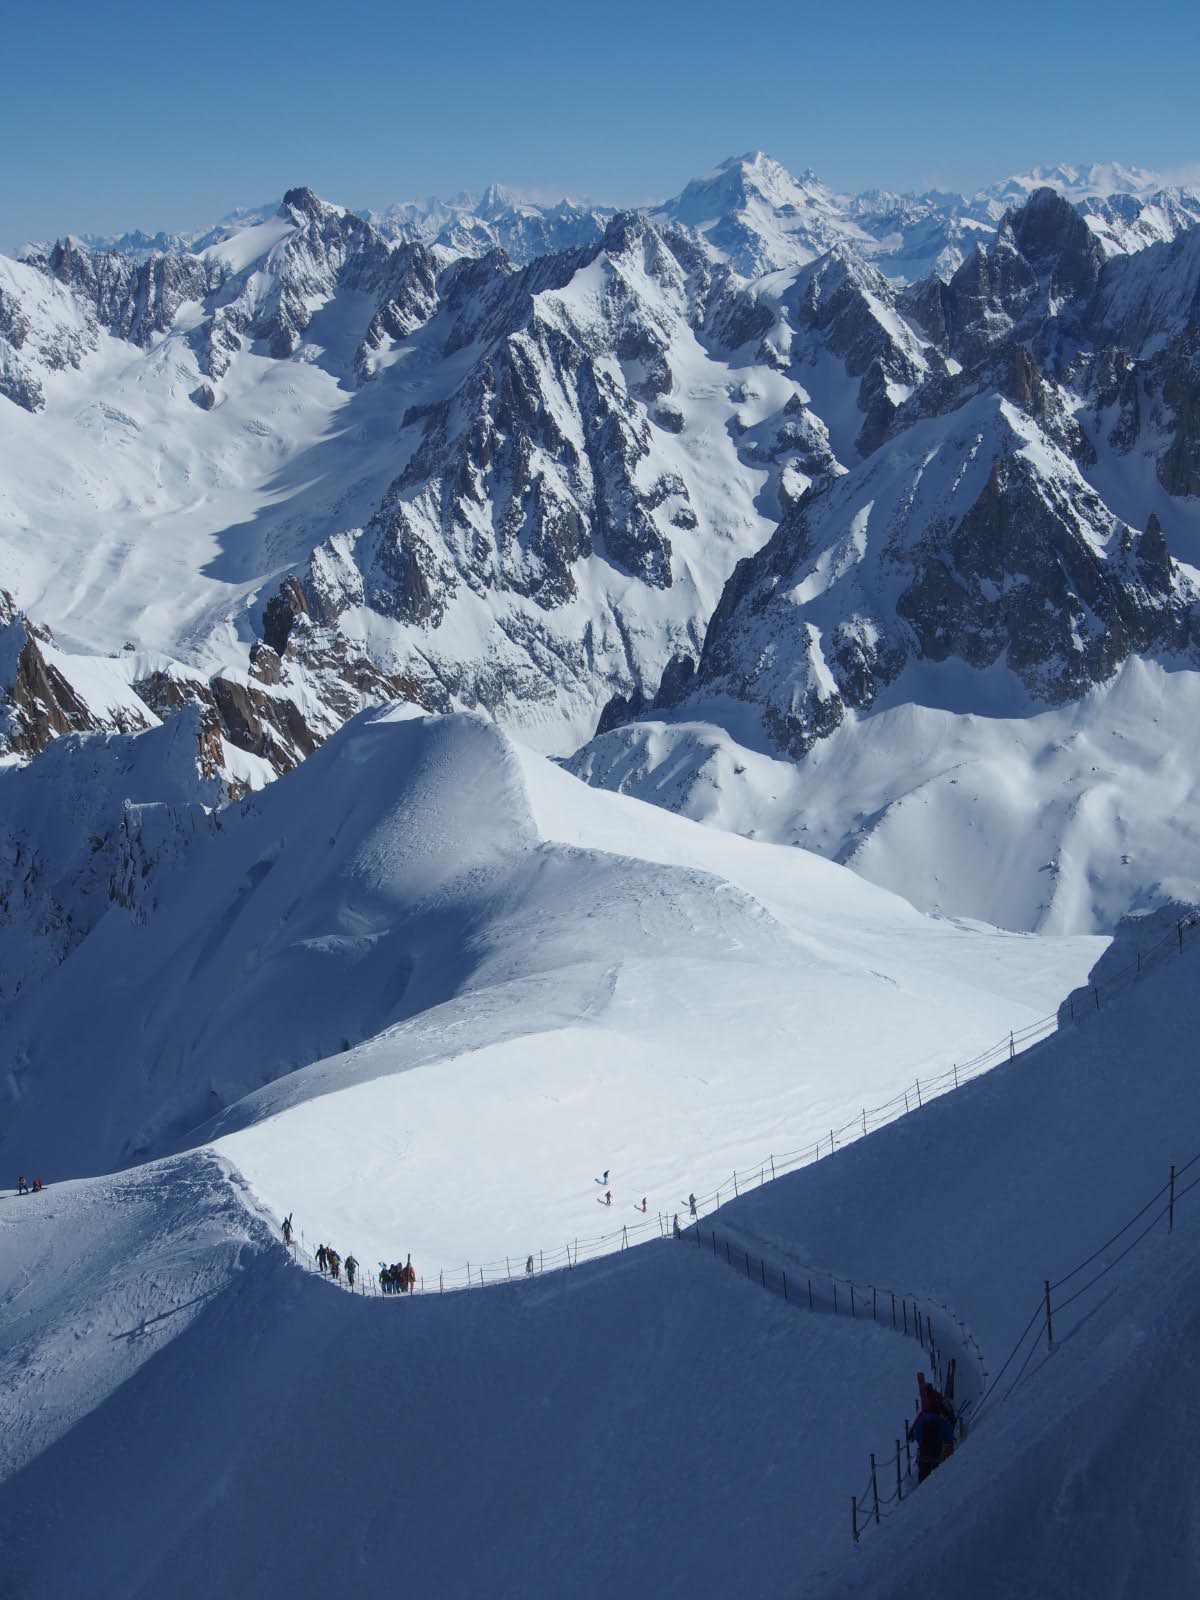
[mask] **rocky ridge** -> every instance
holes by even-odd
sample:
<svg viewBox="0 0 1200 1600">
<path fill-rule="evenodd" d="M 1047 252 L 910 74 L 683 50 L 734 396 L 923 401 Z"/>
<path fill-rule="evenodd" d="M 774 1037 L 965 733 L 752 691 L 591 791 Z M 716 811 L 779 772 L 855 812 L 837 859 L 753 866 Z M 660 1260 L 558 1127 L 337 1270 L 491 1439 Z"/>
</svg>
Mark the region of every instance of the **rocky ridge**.
<svg viewBox="0 0 1200 1600">
<path fill-rule="evenodd" d="M 865 713 L 911 661 L 1005 662 L 1028 695 L 1059 701 L 1108 676 L 1131 651 L 1195 658 L 1192 499 L 1200 482 L 1196 328 L 1200 238 L 1187 200 L 1150 190 L 1071 199 L 1042 186 L 996 217 L 997 196 L 980 200 L 979 239 L 953 270 L 905 286 L 886 275 L 883 242 L 934 217 L 937 197 L 862 197 L 851 213 L 814 179 L 755 155 L 730 162 L 651 215 L 591 213 L 569 247 L 515 261 L 481 236 L 468 251 L 410 239 L 298 187 L 276 209 L 192 252 L 91 252 L 69 239 L 0 279 L 11 398 L 30 410 L 43 403 L 30 349 L 70 366 L 104 337 L 192 362 L 193 401 L 220 416 L 229 380 L 245 360 L 321 364 L 350 398 L 377 381 L 394 400 L 394 470 L 372 516 L 330 527 L 263 585 L 248 616 L 258 636 L 242 667 L 204 674 L 157 665 L 128 687 L 150 719 L 196 702 L 217 738 L 275 772 L 289 769 L 360 704 L 401 697 L 430 710 L 479 705 L 519 726 L 556 721 L 579 732 L 716 691 L 757 706 L 779 748 L 800 755 L 850 712 Z M 43 686 L 28 688 L 9 748 L 26 756 L 85 714 Z M 1109 477 L 1147 463 L 1161 492 L 1151 505 L 1107 498 Z M 541 226 L 547 213 L 492 194 L 471 214 Z M 1171 236 L 1143 246 L 1136 225 L 1144 219 Z M 1130 227 L 1125 254 L 1097 222 Z"/>
</svg>

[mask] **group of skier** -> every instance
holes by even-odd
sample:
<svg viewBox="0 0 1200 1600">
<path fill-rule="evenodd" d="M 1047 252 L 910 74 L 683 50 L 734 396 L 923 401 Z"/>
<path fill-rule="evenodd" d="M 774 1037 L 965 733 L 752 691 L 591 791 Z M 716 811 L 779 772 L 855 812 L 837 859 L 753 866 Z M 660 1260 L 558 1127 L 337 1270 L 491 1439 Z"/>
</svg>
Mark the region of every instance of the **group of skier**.
<svg viewBox="0 0 1200 1600">
<path fill-rule="evenodd" d="M 398 1293 L 414 1293 L 417 1275 L 409 1254 L 405 1264 L 394 1263 L 389 1266 L 385 1263 L 380 1262 L 379 1283 L 381 1292 L 385 1294 Z"/>
<path fill-rule="evenodd" d="M 331 1247 L 321 1244 L 316 1251 L 316 1260 L 322 1275 L 327 1273 L 336 1281 L 340 1281 L 342 1268 L 344 1266 L 348 1287 L 353 1290 L 359 1265 L 352 1253 L 343 1261 L 338 1252 Z"/>
<path fill-rule="evenodd" d="M 22 1173 L 18 1178 L 17 1195 L 23 1195 L 40 1193 L 43 1187 L 41 1177 L 34 1176 L 31 1187 L 27 1182 L 25 1177 Z"/>
</svg>

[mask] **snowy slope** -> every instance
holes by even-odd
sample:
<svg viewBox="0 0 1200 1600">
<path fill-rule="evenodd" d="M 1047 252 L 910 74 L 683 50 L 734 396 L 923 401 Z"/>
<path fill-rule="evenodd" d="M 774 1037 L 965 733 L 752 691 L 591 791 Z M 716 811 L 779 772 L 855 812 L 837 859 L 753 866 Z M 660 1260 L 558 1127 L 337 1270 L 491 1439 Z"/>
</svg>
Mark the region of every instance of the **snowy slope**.
<svg viewBox="0 0 1200 1600">
<path fill-rule="evenodd" d="M 1196 675 L 1131 660 L 1113 680 L 1068 707 L 1041 710 L 1019 702 L 1004 675 L 933 667 L 907 673 L 885 705 L 869 716 L 849 718 L 799 764 L 773 756 L 755 719 L 731 703 L 712 706 L 713 722 L 693 721 L 691 710 L 603 734 L 573 757 L 568 768 L 589 781 L 754 839 L 805 846 L 842 863 L 929 913 L 979 918 L 1015 930 L 1061 933 L 1110 930 L 1126 911 L 1150 909 L 1164 898 L 1194 896 L 1200 877 L 1197 782 L 1188 753 L 1199 705 Z"/>
<path fill-rule="evenodd" d="M 0 1517 L 10 1568 L 31 1600 L 69 1588 L 83 1553 L 96 1597 L 235 1590 L 251 1571 L 261 1592 L 321 1593 L 350 1567 L 364 1593 L 391 1592 L 400 1537 L 408 1582 L 426 1593 L 524 1595 L 532 1582 L 581 1596 L 766 1592 L 894 1597 L 927 1592 L 931 1540 L 946 1592 L 993 1598 L 1031 1590 L 1087 1597 L 1186 1593 L 1195 1571 L 1194 1516 L 1177 1516 L 1178 1477 L 1190 1457 L 1190 1340 L 1199 1232 L 1195 1196 L 1181 1198 L 1174 1237 L 1156 1233 L 1095 1288 L 1056 1319 L 1057 1346 L 897 1515 L 852 1548 L 847 1503 L 911 1406 L 916 1347 L 884 1328 L 786 1306 L 702 1251 L 664 1242 L 524 1285 L 406 1302 L 353 1298 L 294 1269 L 269 1231 L 204 1153 L 1 1202 L 5 1470 Z M 1064 1274 L 1129 1218 L 1194 1149 L 1181 1130 L 1200 1108 L 1191 1063 L 1197 950 L 1192 940 L 1078 1028 L 836 1156 L 721 1209 L 722 1232 L 802 1274 L 806 1264 L 946 1300 L 974 1332 L 994 1373 L 1040 1297 L 1042 1276 Z M 1155 1440 L 1129 1501 L 1127 1437 L 1147 1407 Z M 96 1460 L 155 1460 L 131 1496 L 127 1476 L 95 1472 Z M 837 1423 L 821 1431 L 835 1394 Z"/>
<path fill-rule="evenodd" d="M 301 767 L 208 829 L 154 854 L 153 879 L 131 910 L 115 903 L 61 965 L 8 1007 L 2 1034 L 11 1061 L 3 1142 L 9 1164 L 31 1147 L 55 1174 L 92 1172 L 215 1135 L 273 1204 L 291 1209 L 298 1181 L 310 1190 L 311 1225 L 354 1235 L 365 1260 L 396 1250 L 398 1223 L 428 1269 L 519 1254 L 618 1228 L 644 1194 L 652 1215 L 775 1150 L 802 1147 L 861 1109 L 1047 1013 L 1095 957 L 1096 939 L 1032 940 L 926 918 L 847 871 L 801 851 L 757 845 L 583 785 L 475 718 L 407 719 L 393 712 L 353 721 Z M 516 1128 L 540 1156 L 518 1185 L 510 1141 L 496 1142 L 494 1127 Z M 611 1166 L 617 1206 L 610 1213 L 592 1179 Z"/>
</svg>

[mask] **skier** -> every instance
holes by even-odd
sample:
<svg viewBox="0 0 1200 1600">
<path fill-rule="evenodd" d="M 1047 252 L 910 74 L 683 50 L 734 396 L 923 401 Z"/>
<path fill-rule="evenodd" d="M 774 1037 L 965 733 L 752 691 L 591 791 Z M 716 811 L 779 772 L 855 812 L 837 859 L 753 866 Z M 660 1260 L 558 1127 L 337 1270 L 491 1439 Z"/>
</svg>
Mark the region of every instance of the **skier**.
<svg viewBox="0 0 1200 1600">
<path fill-rule="evenodd" d="M 32 1185 L 32 1192 L 36 1194 L 41 1192 L 43 1187 L 42 1181 L 39 1176 L 35 1176 Z"/>
<path fill-rule="evenodd" d="M 643 1197 L 641 1203 L 641 1210 L 645 1215 L 647 1212 L 647 1201 L 646 1197 Z"/>
<path fill-rule="evenodd" d="M 601 1182 L 607 1187 L 609 1183 L 609 1169 L 604 1169 Z"/>
<path fill-rule="evenodd" d="M 19 1195 L 24 1195 L 29 1193 L 29 1189 L 23 1174 L 18 1177 L 18 1186 L 17 1191 Z"/>
<path fill-rule="evenodd" d="M 334 1280 L 340 1280 L 340 1273 L 341 1259 L 339 1254 L 334 1250 L 328 1247 L 326 1247 L 326 1255 L 330 1272 Z"/>
<path fill-rule="evenodd" d="M 690 1193 L 688 1199 L 689 1211 L 691 1216 L 694 1217 L 698 1216 L 696 1198 L 694 1193 Z"/>
<path fill-rule="evenodd" d="M 939 1396 L 934 1400 L 937 1391 L 927 1391 L 923 1408 L 908 1428 L 908 1437 L 918 1447 L 918 1482 L 924 1482 L 953 1446 L 953 1428 L 941 1409 Z"/>
<path fill-rule="evenodd" d="M 611 1190 L 606 1190 L 605 1199 L 605 1204 L 610 1207 L 612 1203 L 612 1195 Z"/>
<path fill-rule="evenodd" d="M 409 1294 L 414 1292 L 417 1274 L 411 1260 L 411 1253 L 407 1257 L 406 1264 L 403 1270 L 403 1276 Z"/>
<path fill-rule="evenodd" d="M 526 1275 L 532 1276 L 534 1271 L 534 1263 L 532 1253 L 527 1258 L 525 1269 Z"/>
<path fill-rule="evenodd" d="M 672 1230 L 673 1236 L 678 1241 L 681 1237 L 681 1227 L 678 1213 L 674 1214 Z"/>
<path fill-rule="evenodd" d="M 282 1233 L 284 1242 L 286 1246 L 290 1246 L 292 1241 L 292 1214 L 290 1213 L 283 1219 L 282 1226 Z"/>
<path fill-rule="evenodd" d="M 327 1272 L 328 1253 L 326 1248 L 323 1244 L 319 1244 L 316 1254 L 316 1261 L 323 1276 Z"/>
<path fill-rule="evenodd" d="M 352 1253 L 346 1259 L 345 1264 L 346 1274 L 348 1285 L 352 1290 L 354 1286 L 355 1276 L 359 1264 Z"/>
</svg>

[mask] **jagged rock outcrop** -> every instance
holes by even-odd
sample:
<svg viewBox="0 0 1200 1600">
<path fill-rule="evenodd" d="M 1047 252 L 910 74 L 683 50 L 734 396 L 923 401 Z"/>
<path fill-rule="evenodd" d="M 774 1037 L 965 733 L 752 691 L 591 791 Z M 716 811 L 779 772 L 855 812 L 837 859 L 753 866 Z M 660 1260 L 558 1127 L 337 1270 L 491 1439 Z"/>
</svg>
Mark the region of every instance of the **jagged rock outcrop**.
<svg viewBox="0 0 1200 1600">
<path fill-rule="evenodd" d="M 115 252 L 91 252 L 71 237 L 56 244 L 47 256 L 29 258 L 29 263 L 68 288 L 93 310 L 100 325 L 113 334 L 141 347 L 172 327 L 180 308 L 185 302 L 202 300 L 217 284 L 219 275 L 201 258 L 187 254 L 159 254 L 138 262 Z"/>
<path fill-rule="evenodd" d="M 975 669 L 1004 664 L 1029 698 L 1049 704 L 1072 698 L 1110 677 L 1129 654 L 1152 654 L 1200 665 L 1200 585 L 1172 561 L 1158 518 L 1151 517 L 1141 535 L 1113 517 L 1067 455 L 1055 449 L 1013 403 L 997 398 L 972 400 L 960 413 L 950 439 L 937 439 L 926 422 L 893 439 L 887 463 L 877 458 L 801 500 L 760 554 L 741 563 L 710 623 L 694 686 L 697 696 L 724 694 L 755 704 L 779 750 L 800 758 L 851 711 L 867 711 L 910 661 L 959 661 Z"/>
<path fill-rule="evenodd" d="M 43 648 L 53 642 L 48 629 L 34 626 L 4 590 L 0 589 L 0 751 L 27 757 L 42 752 L 53 739 L 71 732 L 106 730 L 129 732 L 149 726 L 149 720 L 121 710 L 107 717 L 97 714 L 46 656 Z"/>
</svg>

